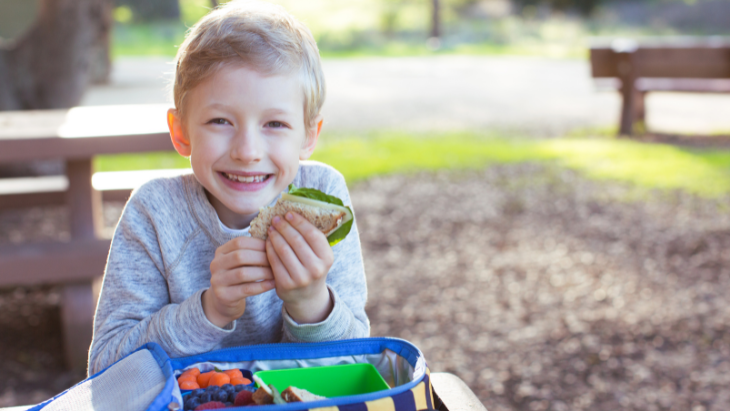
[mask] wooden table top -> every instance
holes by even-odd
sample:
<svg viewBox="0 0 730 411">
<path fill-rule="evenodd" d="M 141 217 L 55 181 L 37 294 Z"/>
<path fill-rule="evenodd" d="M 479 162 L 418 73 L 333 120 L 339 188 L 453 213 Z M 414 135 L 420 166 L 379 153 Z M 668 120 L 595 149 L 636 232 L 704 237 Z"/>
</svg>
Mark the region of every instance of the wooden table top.
<svg viewBox="0 0 730 411">
<path fill-rule="evenodd" d="M 107 154 L 173 150 L 165 118 L 168 105 L 121 105 L 117 106 L 94 106 L 57 110 L 10 111 L 0 112 L 0 162 L 53 158 L 79 159 L 92 157 L 99 154 Z"/>
</svg>

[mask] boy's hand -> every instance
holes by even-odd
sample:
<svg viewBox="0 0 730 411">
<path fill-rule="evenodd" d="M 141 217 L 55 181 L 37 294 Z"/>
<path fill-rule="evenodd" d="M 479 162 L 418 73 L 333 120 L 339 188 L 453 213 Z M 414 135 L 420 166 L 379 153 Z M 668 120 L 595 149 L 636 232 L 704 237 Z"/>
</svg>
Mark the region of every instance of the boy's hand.
<svg viewBox="0 0 730 411">
<path fill-rule="evenodd" d="M 330 314 L 333 304 L 326 283 L 326 276 L 334 261 L 334 255 L 325 235 L 309 222 L 297 213 L 288 212 L 284 219 L 274 216 L 266 242 L 266 251 L 276 283 L 277 294 L 283 301 L 288 314 L 297 322 L 301 324 L 321 322 Z"/>
<path fill-rule="evenodd" d="M 211 275 L 211 287 L 202 294 L 202 304 L 206 317 L 214 324 L 222 328 L 244 314 L 246 306 L 246 297 L 260 294 L 274 288 L 275 283 L 266 253 L 264 240 L 247 237 L 238 237 L 224 244 L 217 249 L 213 260 L 210 265 Z"/>
</svg>

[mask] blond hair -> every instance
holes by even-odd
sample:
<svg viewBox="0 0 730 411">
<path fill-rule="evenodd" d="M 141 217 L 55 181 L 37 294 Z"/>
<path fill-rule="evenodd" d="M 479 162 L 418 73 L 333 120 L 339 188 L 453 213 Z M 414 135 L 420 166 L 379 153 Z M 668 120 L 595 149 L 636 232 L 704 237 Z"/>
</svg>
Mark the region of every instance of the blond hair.
<svg viewBox="0 0 730 411">
<path fill-rule="evenodd" d="M 317 45 L 309 29 L 280 6 L 258 0 L 234 0 L 213 10 L 191 27 L 177 53 L 175 79 L 173 85 L 174 104 L 180 116 L 184 116 L 185 99 L 189 92 L 225 64 L 244 64 L 266 75 L 287 74 L 298 72 L 304 93 L 304 111 L 305 127 L 309 130 L 316 116 L 320 113 L 325 98 L 325 84 Z"/>
</svg>

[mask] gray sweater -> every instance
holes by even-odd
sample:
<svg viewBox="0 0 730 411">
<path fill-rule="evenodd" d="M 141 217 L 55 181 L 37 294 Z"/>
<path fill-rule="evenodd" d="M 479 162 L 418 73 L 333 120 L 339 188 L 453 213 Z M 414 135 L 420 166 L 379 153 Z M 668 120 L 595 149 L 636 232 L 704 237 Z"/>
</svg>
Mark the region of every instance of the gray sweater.
<svg viewBox="0 0 730 411">
<path fill-rule="evenodd" d="M 198 181 L 191 174 L 180 177 L 153 180 L 137 189 L 128 201 L 113 237 L 95 318 L 94 335 L 89 354 L 89 375 L 100 371 L 147 342 L 156 342 L 172 357 L 187 356 L 225 347 L 286 341 L 309 342 L 365 337 L 369 336 L 369 321 L 364 310 L 367 293 L 359 236 L 355 223 L 346 239 L 333 246 L 334 260 L 326 281 L 334 299 L 334 307 L 328 318 L 317 324 L 298 324 L 288 316 L 275 290 L 247 298 L 246 312 L 225 329 L 212 324 L 204 314 L 201 301 L 202 292 L 210 286 L 210 265 L 217 247 L 236 237 L 230 230 L 225 230 Z M 351 207 L 351 202 L 343 176 L 334 169 L 322 163 L 309 161 L 301 163 L 293 184 L 298 187 L 310 187 L 338 197 Z"/>
</svg>

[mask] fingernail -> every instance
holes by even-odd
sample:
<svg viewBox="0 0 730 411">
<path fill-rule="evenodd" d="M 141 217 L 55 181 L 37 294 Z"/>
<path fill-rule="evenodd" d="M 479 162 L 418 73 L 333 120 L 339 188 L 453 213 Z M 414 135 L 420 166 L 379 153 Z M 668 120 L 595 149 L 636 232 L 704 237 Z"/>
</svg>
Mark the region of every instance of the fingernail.
<svg viewBox="0 0 730 411">
<path fill-rule="evenodd" d="M 272 223 L 277 223 L 281 220 L 279 216 L 275 216 L 272 221 L 274 222 Z"/>
<path fill-rule="evenodd" d="M 273 226 L 269 226 L 268 231 L 270 232 L 274 232 L 274 228 Z"/>
<path fill-rule="evenodd" d="M 293 218 L 293 214 L 289 212 L 287 213 L 286 214 L 286 219 L 288 220 L 292 220 Z"/>
</svg>

